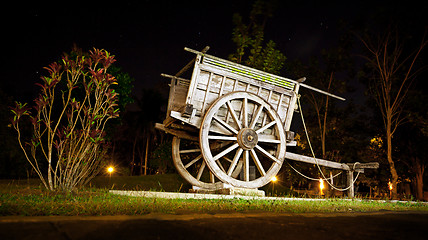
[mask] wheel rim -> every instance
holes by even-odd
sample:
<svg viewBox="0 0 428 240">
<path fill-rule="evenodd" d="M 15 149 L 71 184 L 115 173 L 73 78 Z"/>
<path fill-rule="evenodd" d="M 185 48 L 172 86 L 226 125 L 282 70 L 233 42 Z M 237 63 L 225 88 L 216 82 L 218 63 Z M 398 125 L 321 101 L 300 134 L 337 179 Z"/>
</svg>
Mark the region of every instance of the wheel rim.
<svg viewBox="0 0 428 240">
<path fill-rule="evenodd" d="M 193 140 L 182 139 L 176 136 L 174 136 L 172 143 L 172 150 L 173 162 L 177 170 L 181 176 L 193 186 L 199 187 L 205 189 L 215 189 L 218 185 L 215 183 L 220 181 L 213 175 L 203 159 L 198 142 L 192 141 Z M 238 166 L 237 169 L 233 175 L 236 176 L 239 174 L 239 171 L 242 166 Z"/>
<path fill-rule="evenodd" d="M 213 103 L 207 111 L 202 122 L 200 132 L 200 142 L 202 155 L 207 165 L 215 176 L 222 181 L 237 187 L 254 188 L 258 188 L 267 184 L 272 177 L 276 175 L 282 165 L 286 151 L 285 136 L 283 125 L 277 113 L 270 104 L 258 96 L 254 94 L 246 92 L 234 92 L 222 96 Z M 239 163 L 241 163 L 243 170 L 241 176 L 233 176 L 232 174 Z M 212 147 L 216 145 L 222 145 L 222 147 Z M 254 174 L 250 175 L 251 170 Z"/>
</svg>

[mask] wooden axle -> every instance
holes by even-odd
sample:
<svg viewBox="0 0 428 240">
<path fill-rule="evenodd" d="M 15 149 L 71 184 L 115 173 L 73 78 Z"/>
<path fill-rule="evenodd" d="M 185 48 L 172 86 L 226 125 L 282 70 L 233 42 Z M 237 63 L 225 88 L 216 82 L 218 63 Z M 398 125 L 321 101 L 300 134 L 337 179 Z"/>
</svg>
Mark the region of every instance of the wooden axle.
<svg viewBox="0 0 428 240">
<path fill-rule="evenodd" d="M 301 155 L 289 152 L 286 152 L 285 157 L 286 158 L 291 160 L 303 162 L 307 163 L 316 164 L 318 163 L 318 165 L 348 171 L 352 171 L 359 172 L 363 173 L 365 168 L 374 169 L 380 168 L 379 167 L 379 163 L 377 162 L 363 163 L 339 163 L 322 159 Z"/>
<path fill-rule="evenodd" d="M 318 165 L 332 168 L 339 169 L 347 171 L 347 185 L 351 187 L 347 190 L 349 198 L 353 198 L 355 193 L 354 192 L 354 172 L 363 173 L 365 168 L 374 169 L 379 168 L 379 162 L 361 163 L 339 163 L 331 161 L 306 156 L 288 152 L 285 153 L 285 158 L 292 160 L 297 161 L 314 164 L 318 164 Z"/>
</svg>

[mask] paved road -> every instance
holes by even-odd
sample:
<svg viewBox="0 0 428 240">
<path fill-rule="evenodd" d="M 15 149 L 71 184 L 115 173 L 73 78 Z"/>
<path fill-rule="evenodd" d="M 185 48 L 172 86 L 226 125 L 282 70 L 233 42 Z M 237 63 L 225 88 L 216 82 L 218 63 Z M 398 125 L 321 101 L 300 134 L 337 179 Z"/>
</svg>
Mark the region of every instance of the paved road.
<svg viewBox="0 0 428 240">
<path fill-rule="evenodd" d="M 115 239 L 205 239 L 242 239 L 246 240 L 253 239 L 291 239 L 295 240 L 304 239 L 343 239 L 347 240 L 354 239 L 428 239 L 428 213 L 412 212 L 378 212 L 374 213 L 362 213 L 318 214 L 314 213 L 298 214 L 251 213 L 183 214 L 179 215 L 165 214 L 150 214 L 142 216 L 112 216 L 90 217 L 0 217 L 0 240 L 17 239 L 47 240 L 52 239 Z"/>
</svg>

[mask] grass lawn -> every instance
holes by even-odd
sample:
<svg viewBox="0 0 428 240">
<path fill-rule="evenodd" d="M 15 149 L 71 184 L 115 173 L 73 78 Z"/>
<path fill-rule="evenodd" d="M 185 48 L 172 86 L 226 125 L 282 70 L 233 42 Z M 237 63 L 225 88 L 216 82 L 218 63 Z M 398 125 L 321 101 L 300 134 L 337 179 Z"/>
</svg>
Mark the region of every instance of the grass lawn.
<svg viewBox="0 0 428 240">
<path fill-rule="evenodd" d="M 25 216 L 44 216 L 53 215 L 70 216 L 74 215 L 85 216 L 108 215 L 139 215 L 157 212 L 176 214 L 191 213 L 206 213 L 251 212 L 255 211 L 285 213 L 326 212 L 361 212 L 384 211 L 428 211 L 428 204 L 424 203 L 391 202 L 339 199 L 329 199 L 325 201 L 304 201 L 300 200 L 284 201 L 258 200 L 244 200 L 240 199 L 226 200 L 190 200 L 133 197 L 114 195 L 107 192 L 111 189 L 144 190 L 178 192 L 188 191 L 189 185 L 177 175 L 173 174 L 166 175 L 159 175 L 136 177 L 100 177 L 93 180 L 89 186 L 74 193 L 53 193 L 45 190 L 38 180 L 34 179 L 26 180 L 0 180 L 0 216 L 20 215 Z"/>
</svg>

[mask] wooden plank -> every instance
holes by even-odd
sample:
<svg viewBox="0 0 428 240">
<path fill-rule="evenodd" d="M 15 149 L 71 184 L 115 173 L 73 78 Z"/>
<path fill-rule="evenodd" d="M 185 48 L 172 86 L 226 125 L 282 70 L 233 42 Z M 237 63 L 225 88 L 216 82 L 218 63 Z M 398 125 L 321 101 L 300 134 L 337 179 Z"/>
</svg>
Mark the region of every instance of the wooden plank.
<svg viewBox="0 0 428 240">
<path fill-rule="evenodd" d="M 219 97 L 223 95 L 224 87 L 225 87 L 226 77 L 224 76 L 222 76 L 222 80 L 221 85 L 219 92 Z"/>
<path fill-rule="evenodd" d="M 211 86 L 211 82 L 214 74 L 213 73 L 209 73 L 209 77 L 208 79 L 206 88 L 204 97 L 202 105 L 201 114 L 204 114 L 205 113 L 205 109 L 207 105 L 210 105 L 210 103 L 207 103 L 207 99 L 208 99 L 207 97 L 210 91 Z"/>
<path fill-rule="evenodd" d="M 377 162 L 371 162 L 367 163 L 357 163 L 355 167 L 356 169 L 361 168 L 376 169 L 380 168 L 379 167 L 379 163 Z"/>
<path fill-rule="evenodd" d="M 172 110 L 172 105 L 174 101 L 173 101 L 175 89 L 175 85 L 176 79 L 172 78 L 171 77 L 170 87 L 168 103 L 167 108 L 167 114 L 166 118 L 168 118 L 170 114 L 170 113 Z"/>
<path fill-rule="evenodd" d="M 351 169 L 358 172 L 364 173 L 364 169 L 378 169 L 379 167 L 379 163 L 377 162 L 361 163 L 357 162 L 355 163 L 347 163 L 347 164 L 350 168 Z"/>
<path fill-rule="evenodd" d="M 292 95 L 290 98 L 288 108 L 286 115 L 286 117 L 284 123 L 284 130 L 286 131 L 290 131 L 291 124 L 294 112 L 295 111 L 298 94 L 299 88 L 299 84 L 296 84 L 293 93 L 292 91 Z"/>
<path fill-rule="evenodd" d="M 286 152 L 285 157 L 287 159 L 303 162 L 307 163 L 316 164 L 318 163 L 318 165 L 332 168 L 346 170 L 348 171 L 351 170 L 349 166 L 348 165 L 343 163 L 339 163 L 331 161 L 315 158 L 297 154 L 289 152 Z"/>
<path fill-rule="evenodd" d="M 208 65 L 204 64 L 199 64 L 200 69 L 202 69 L 206 71 L 213 72 L 219 75 L 229 77 L 227 78 L 233 79 L 237 79 L 241 82 L 246 83 L 248 83 L 254 86 L 261 87 L 265 89 L 272 90 L 276 92 L 291 95 L 292 90 L 291 90 L 274 85 L 270 84 L 266 82 L 263 82 L 239 75 L 235 74 L 231 72 L 225 71 L 221 69 Z"/>
<path fill-rule="evenodd" d="M 178 137 L 180 138 L 189 140 L 194 141 L 199 141 L 199 139 L 197 135 L 193 135 L 189 134 L 189 131 L 174 129 L 165 127 L 163 124 L 156 123 L 155 126 L 156 129 L 160 130 Z"/>
<path fill-rule="evenodd" d="M 199 67 L 201 59 L 201 55 L 197 55 L 195 61 L 194 67 L 190 83 L 189 88 L 186 99 L 186 104 L 192 104 L 193 106 L 193 100 L 194 92 L 196 89 L 198 81 L 199 73 L 200 72 Z"/>
</svg>

